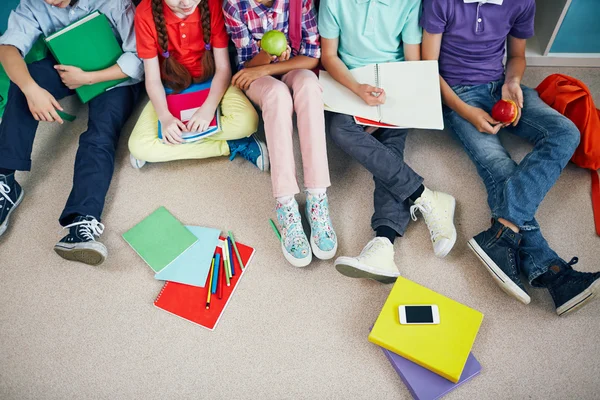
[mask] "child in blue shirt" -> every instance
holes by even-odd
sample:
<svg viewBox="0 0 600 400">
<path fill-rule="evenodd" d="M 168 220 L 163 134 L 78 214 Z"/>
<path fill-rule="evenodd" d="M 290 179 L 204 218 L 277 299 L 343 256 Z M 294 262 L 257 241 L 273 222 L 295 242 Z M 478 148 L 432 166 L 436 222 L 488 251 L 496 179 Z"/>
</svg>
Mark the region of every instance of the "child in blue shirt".
<svg viewBox="0 0 600 400">
<path fill-rule="evenodd" d="M 63 122 L 56 110 L 63 110 L 57 100 L 73 94 L 75 89 L 84 85 L 125 78 L 130 79 L 89 101 L 88 129 L 80 137 L 74 169 L 73 188 L 58 222 L 69 232 L 53 249 L 63 258 L 95 265 L 102 263 L 108 255 L 106 247 L 94 239 L 102 234 L 105 226 L 99 222 L 114 169 L 115 153 L 121 130 L 132 111 L 140 91 L 139 83 L 143 78 L 143 66 L 136 54 L 133 24 L 134 7 L 130 0 L 22 0 L 9 19 L 7 31 L 0 37 L 0 61 L 11 81 L 7 104 L 0 127 L 0 236 L 5 233 L 11 215 L 24 198 L 24 191 L 15 179 L 15 171 L 29 171 L 31 167 L 31 156 L 33 143 L 39 122 Z M 112 67 L 97 71 L 84 71 L 74 66 L 60 65 L 50 57 L 27 66 L 23 59 L 40 36 L 47 36 L 97 10 L 107 17 L 124 53 Z"/>
<path fill-rule="evenodd" d="M 411 217 L 415 220 L 417 210 L 422 214 L 430 231 L 435 254 L 440 257 L 447 255 L 456 242 L 456 231 L 453 223 L 455 199 L 447 194 L 429 190 L 423 184 L 423 179 L 404 162 L 404 148 L 408 130 L 380 128 L 376 131 L 356 124 L 352 116 L 330 112 L 330 135 L 339 146 L 363 165 L 373 174 L 375 183 L 374 202 L 375 210 L 372 220 L 372 227 L 376 235 L 357 257 L 339 257 L 335 262 L 336 269 L 345 276 L 369 278 L 384 282 L 393 282 L 399 274 L 394 258 L 394 241 L 397 236 L 403 235 Z M 418 24 L 421 7 L 421 0 L 402 1 L 402 6 L 390 0 L 323 0 L 320 7 L 319 28 L 322 40 L 322 63 L 331 76 L 358 96 L 369 105 L 376 106 L 385 102 L 386 94 L 384 90 L 356 81 L 348 70 L 375 63 L 379 63 L 420 60 L 421 29 Z"/>
</svg>

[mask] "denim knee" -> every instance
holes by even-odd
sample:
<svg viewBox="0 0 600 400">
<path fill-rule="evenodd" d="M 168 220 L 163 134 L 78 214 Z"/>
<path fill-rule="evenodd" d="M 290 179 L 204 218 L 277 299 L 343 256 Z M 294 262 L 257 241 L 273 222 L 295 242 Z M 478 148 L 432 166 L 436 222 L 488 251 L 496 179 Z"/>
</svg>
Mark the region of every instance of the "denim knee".
<svg viewBox="0 0 600 400">
<path fill-rule="evenodd" d="M 569 154 L 569 158 L 573 154 L 579 145 L 580 144 L 581 136 L 580 132 L 576 125 L 569 120 L 564 126 L 563 133 L 561 136 L 561 143 L 565 150 L 565 152 Z"/>
<path fill-rule="evenodd" d="M 339 147 L 343 149 L 349 146 L 352 142 L 352 135 L 348 127 L 348 118 L 352 118 L 346 115 L 342 114 L 332 113 L 330 117 L 329 129 L 329 133 L 332 139 Z"/>
</svg>

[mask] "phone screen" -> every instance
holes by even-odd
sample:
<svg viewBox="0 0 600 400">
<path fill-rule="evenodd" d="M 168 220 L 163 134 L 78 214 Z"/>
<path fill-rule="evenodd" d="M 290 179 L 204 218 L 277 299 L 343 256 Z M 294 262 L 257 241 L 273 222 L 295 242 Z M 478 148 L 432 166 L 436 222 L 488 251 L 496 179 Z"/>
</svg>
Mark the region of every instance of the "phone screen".
<svg viewBox="0 0 600 400">
<path fill-rule="evenodd" d="M 406 320 L 407 323 L 434 323 L 433 315 L 431 306 L 405 306 Z"/>
</svg>

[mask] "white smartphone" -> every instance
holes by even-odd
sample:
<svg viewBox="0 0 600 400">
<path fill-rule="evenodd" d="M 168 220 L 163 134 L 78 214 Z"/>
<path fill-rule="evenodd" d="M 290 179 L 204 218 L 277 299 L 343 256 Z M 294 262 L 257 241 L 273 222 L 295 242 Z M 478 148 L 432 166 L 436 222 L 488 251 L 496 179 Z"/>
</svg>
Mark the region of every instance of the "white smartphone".
<svg viewBox="0 0 600 400">
<path fill-rule="evenodd" d="M 401 324 L 439 324 L 440 322 L 439 310 L 437 305 L 401 305 L 399 308 L 399 318 Z"/>
</svg>

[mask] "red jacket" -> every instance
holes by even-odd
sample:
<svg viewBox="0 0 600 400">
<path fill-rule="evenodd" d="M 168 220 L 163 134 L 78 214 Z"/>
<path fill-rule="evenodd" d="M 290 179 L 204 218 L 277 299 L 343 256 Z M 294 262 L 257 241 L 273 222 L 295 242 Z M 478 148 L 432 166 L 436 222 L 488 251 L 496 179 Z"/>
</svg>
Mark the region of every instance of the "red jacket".
<svg viewBox="0 0 600 400">
<path fill-rule="evenodd" d="M 592 200 L 594 209 L 596 232 L 600 237 L 600 186 L 599 182 L 600 166 L 600 111 L 595 107 L 592 96 L 587 86 L 577 79 L 561 74 L 554 74 L 547 77 L 536 89 L 543 101 L 568 118 L 577 126 L 581 134 L 581 141 L 572 158 L 574 163 L 584 168 L 592 169 Z"/>
</svg>

